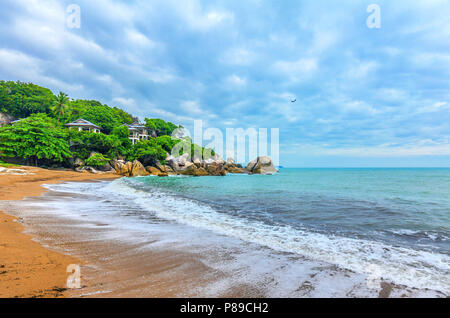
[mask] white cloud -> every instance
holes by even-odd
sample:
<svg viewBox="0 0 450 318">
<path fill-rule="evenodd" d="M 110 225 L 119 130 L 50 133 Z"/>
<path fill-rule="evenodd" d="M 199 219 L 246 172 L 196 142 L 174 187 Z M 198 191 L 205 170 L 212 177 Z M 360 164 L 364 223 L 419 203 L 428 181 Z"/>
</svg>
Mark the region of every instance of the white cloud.
<svg viewBox="0 0 450 318">
<path fill-rule="evenodd" d="M 247 82 L 246 78 L 237 76 L 237 75 L 234 74 L 229 76 L 225 79 L 225 82 L 232 86 L 237 87 L 241 87 L 246 86 Z"/>
<path fill-rule="evenodd" d="M 291 80 L 296 81 L 307 78 L 315 72 L 318 68 L 318 62 L 316 58 L 302 58 L 296 61 L 278 61 L 273 64 L 272 68 L 276 73 L 280 73 L 288 76 Z"/>
<path fill-rule="evenodd" d="M 353 79 L 362 79 L 367 77 L 373 73 L 378 67 L 379 66 L 377 62 L 371 61 L 367 61 L 359 62 L 361 61 L 357 61 L 353 63 L 352 64 L 346 73 L 346 77 Z"/>
<path fill-rule="evenodd" d="M 221 56 L 220 61 L 223 63 L 231 65 L 243 66 L 247 66 L 252 64 L 255 60 L 256 56 L 256 54 L 249 50 L 245 48 L 230 48 Z"/>
</svg>

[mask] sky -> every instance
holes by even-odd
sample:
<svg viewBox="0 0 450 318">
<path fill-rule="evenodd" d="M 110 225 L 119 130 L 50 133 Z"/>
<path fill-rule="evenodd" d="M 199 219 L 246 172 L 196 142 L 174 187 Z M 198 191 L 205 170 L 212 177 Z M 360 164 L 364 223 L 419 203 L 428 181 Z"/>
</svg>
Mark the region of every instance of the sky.
<svg viewBox="0 0 450 318">
<path fill-rule="evenodd" d="M 2 0 L 0 12 L 0 79 L 31 82 L 51 89 L 55 93 L 62 91 L 77 99 L 95 99 L 111 106 L 117 106 L 141 118 L 162 118 L 190 128 L 196 119 L 202 119 L 204 127 L 227 128 L 279 128 L 280 142 L 280 164 L 289 167 L 450 167 L 450 0 L 406 1 L 346 1 L 182 0 L 121 1 L 105 0 L 88 1 L 22 0 Z M 380 28 L 369 28 L 366 22 L 372 12 L 367 12 L 367 6 L 377 4 L 380 9 Z M 74 21 L 66 9 L 74 2 L 80 9 L 80 28 L 73 28 L 66 21 Z"/>
</svg>

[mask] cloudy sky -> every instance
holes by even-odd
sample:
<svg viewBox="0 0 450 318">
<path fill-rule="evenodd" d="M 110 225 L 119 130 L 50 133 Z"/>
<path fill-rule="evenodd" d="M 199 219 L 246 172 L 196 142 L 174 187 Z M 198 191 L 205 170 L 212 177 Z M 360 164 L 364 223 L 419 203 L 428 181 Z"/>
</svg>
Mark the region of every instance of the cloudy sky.
<svg viewBox="0 0 450 318">
<path fill-rule="evenodd" d="M 0 79 L 28 81 L 51 88 L 54 92 L 63 91 L 73 98 L 96 99 L 112 106 L 118 106 L 140 117 L 159 117 L 191 128 L 194 119 L 203 119 L 205 127 L 227 128 L 280 128 L 280 160 L 282 165 L 305 167 L 344 166 L 450 166 L 450 0 L 404 1 L 357 1 L 169 0 L 129 1 L 97 0 L 91 1 L 2 0 L 0 14 Z M 366 8 L 373 2 L 381 7 L 381 28 L 367 28 L 366 21 L 369 15 Z M 81 8 L 81 28 L 68 28 L 66 8 L 74 2 Z"/>
</svg>

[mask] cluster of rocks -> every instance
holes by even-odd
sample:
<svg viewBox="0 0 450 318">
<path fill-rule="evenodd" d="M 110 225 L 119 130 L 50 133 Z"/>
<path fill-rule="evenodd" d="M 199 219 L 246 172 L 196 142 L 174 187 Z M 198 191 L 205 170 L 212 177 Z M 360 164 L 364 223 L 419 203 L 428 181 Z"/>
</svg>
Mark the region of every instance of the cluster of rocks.
<svg viewBox="0 0 450 318">
<path fill-rule="evenodd" d="M 255 159 L 248 163 L 247 167 L 246 165 L 246 169 L 249 173 L 256 174 L 264 174 L 264 175 L 277 173 L 278 171 L 274 166 L 272 161 L 270 157 L 266 156 L 262 156 Z"/>
<path fill-rule="evenodd" d="M 239 164 L 237 164 L 230 157 L 226 162 L 217 155 L 210 159 L 204 160 L 197 158 L 191 160 L 189 154 L 185 154 L 178 157 L 167 156 L 165 165 L 158 163 L 153 166 L 144 167 L 141 162 L 136 160 L 132 162 L 121 160 L 115 160 L 110 163 L 115 170 L 117 174 L 129 177 L 153 175 L 163 177 L 171 175 L 204 176 L 224 176 L 228 173 L 243 174 L 243 173 L 252 174 L 270 174 L 278 172 L 273 166 L 271 159 L 268 157 L 259 157 L 251 162 L 245 169 Z"/>
</svg>

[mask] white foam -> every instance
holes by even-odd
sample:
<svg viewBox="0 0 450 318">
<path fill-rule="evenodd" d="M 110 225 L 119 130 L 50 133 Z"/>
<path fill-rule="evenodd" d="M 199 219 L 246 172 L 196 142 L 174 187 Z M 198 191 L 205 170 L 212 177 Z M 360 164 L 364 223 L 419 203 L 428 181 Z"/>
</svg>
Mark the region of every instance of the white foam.
<svg viewBox="0 0 450 318">
<path fill-rule="evenodd" d="M 202 205 L 189 199 L 167 195 L 156 190 L 149 192 L 137 190 L 127 184 L 130 180 L 119 179 L 106 186 L 109 191 L 128 195 L 134 197 L 135 202 L 144 208 L 154 211 L 158 217 L 211 231 L 268 247 L 278 251 L 297 253 L 311 259 L 330 263 L 360 273 L 370 274 L 367 270 L 375 265 L 382 277 L 396 283 L 412 287 L 438 290 L 446 294 L 450 294 L 450 257 L 444 254 L 422 251 L 387 245 L 379 242 L 321 234 L 293 228 L 289 226 L 270 226 L 264 223 L 236 217 L 221 213 L 206 205 Z"/>
</svg>

